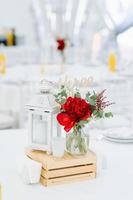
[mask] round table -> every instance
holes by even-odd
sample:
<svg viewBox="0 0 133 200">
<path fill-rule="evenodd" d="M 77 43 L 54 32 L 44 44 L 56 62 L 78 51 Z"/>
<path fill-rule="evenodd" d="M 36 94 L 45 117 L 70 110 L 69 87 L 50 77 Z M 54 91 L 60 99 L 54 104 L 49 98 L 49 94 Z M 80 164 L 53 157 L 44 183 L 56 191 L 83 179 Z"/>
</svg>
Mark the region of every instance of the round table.
<svg viewBox="0 0 133 200">
<path fill-rule="evenodd" d="M 94 130 L 94 135 L 90 141 L 90 149 L 96 152 L 98 159 L 98 165 L 100 165 L 99 159 L 102 155 L 103 158 L 101 167 L 98 166 L 98 171 L 96 179 L 79 182 L 73 182 L 73 183 L 48 187 L 46 188 L 39 184 L 31 185 L 26 185 L 22 182 L 17 173 L 16 164 L 16 160 L 20 159 L 24 154 L 24 150 L 27 144 L 27 130 L 23 129 L 18 130 L 6 130 L 0 131 L 0 182 L 2 186 L 3 194 L 3 200 L 32 200 L 45 200 L 43 199 L 52 200 L 57 200 L 61 199 L 66 200 L 74 200 L 72 199 L 81 200 L 113 200 L 133 200 L 133 191 L 132 187 L 133 183 L 133 144 L 118 144 L 109 142 L 105 140 L 99 140 L 99 141 L 95 139 L 95 133 L 99 135 L 99 130 Z"/>
</svg>

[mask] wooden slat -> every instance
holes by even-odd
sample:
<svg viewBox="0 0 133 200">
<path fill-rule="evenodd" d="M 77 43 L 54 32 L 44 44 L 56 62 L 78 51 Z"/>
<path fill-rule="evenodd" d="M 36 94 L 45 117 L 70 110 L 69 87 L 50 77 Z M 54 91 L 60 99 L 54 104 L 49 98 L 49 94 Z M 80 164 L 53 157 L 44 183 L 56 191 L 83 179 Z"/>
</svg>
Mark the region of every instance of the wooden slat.
<svg viewBox="0 0 133 200">
<path fill-rule="evenodd" d="M 44 169 L 42 169 L 41 175 L 47 179 L 53 177 L 57 177 L 57 176 L 59 177 L 67 175 L 71 175 L 84 173 L 91 172 L 89 171 L 95 172 L 96 170 L 96 165 L 94 164 L 90 164 L 92 165 L 84 165 L 76 166 L 75 168 L 75 166 L 67 168 L 62 168 L 48 171 Z"/>
<path fill-rule="evenodd" d="M 43 185 L 47 186 L 62 183 L 67 182 L 71 182 L 74 180 L 78 180 L 76 181 L 91 179 L 95 178 L 96 174 L 96 156 L 93 152 L 89 151 L 85 156 L 72 156 L 66 153 L 65 154 L 62 158 L 58 158 L 51 155 L 47 155 L 47 153 L 46 152 L 34 150 L 35 151 L 27 150 L 26 152 L 27 156 L 36 161 L 42 163 L 42 171 L 40 181 Z"/>
<path fill-rule="evenodd" d="M 74 181 L 78 181 L 85 180 L 94 179 L 96 175 L 94 172 L 92 173 L 85 174 L 70 176 L 62 177 L 58 178 L 46 179 L 42 176 L 41 175 L 40 181 L 44 186 L 48 186 L 57 184 L 70 182 Z"/>
<path fill-rule="evenodd" d="M 45 152 L 41 151 L 33 150 L 35 151 L 27 150 L 26 153 L 27 156 L 34 160 L 38 162 L 41 162 L 43 166 L 43 168 L 47 170 L 52 169 L 63 168 L 72 166 L 85 165 L 91 163 L 96 163 L 96 155 L 91 151 L 90 151 L 84 156 L 72 156 L 66 153 L 62 158 L 58 158 L 51 155 L 47 155 Z"/>
</svg>

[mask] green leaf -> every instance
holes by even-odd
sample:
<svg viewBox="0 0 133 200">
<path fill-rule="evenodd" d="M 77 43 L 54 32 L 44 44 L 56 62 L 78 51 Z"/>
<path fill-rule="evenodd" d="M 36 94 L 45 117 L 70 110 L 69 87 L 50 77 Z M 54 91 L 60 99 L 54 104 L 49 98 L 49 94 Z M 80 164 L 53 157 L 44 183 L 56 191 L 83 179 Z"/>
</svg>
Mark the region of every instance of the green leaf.
<svg viewBox="0 0 133 200">
<path fill-rule="evenodd" d="M 105 112 L 105 116 L 106 118 L 113 117 L 113 114 L 111 112 L 107 112 L 106 114 Z"/>
<path fill-rule="evenodd" d="M 81 98 L 81 96 L 80 92 L 77 92 L 73 95 L 76 97 Z"/>
<path fill-rule="evenodd" d="M 89 102 L 93 107 L 95 104 L 95 103 L 97 96 L 95 93 L 91 96 L 89 95 L 91 95 L 89 91 L 88 93 L 87 93 L 85 98 L 87 102 Z"/>
<path fill-rule="evenodd" d="M 82 120 L 78 123 L 78 125 L 83 126 L 87 123 L 86 121 Z"/>
<path fill-rule="evenodd" d="M 58 94 L 55 94 L 54 97 L 57 98 L 58 96 Z"/>
<path fill-rule="evenodd" d="M 93 113 L 96 119 L 97 118 L 103 118 L 104 114 L 103 110 L 97 110 L 96 112 L 96 109 Z"/>
<path fill-rule="evenodd" d="M 89 92 L 87 92 L 86 95 L 87 98 L 90 97 L 91 93 Z"/>
<path fill-rule="evenodd" d="M 93 115 L 97 115 L 97 110 L 94 110 L 93 113 Z"/>
<path fill-rule="evenodd" d="M 64 89 L 66 87 L 63 85 L 61 85 L 61 89 Z"/>
<path fill-rule="evenodd" d="M 60 104 L 64 104 L 66 101 L 66 99 L 61 99 Z"/>
<path fill-rule="evenodd" d="M 104 113 L 102 110 L 98 112 L 99 114 L 99 118 L 102 118 Z"/>
<path fill-rule="evenodd" d="M 91 95 L 90 92 L 87 92 L 85 97 L 86 101 L 88 101 L 89 103 L 90 95 Z"/>
<path fill-rule="evenodd" d="M 95 104 L 95 100 L 94 100 L 90 98 L 88 100 L 91 105 L 94 106 Z"/>
<path fill-rule="evenodd" d="M 90 98 L 94 100 L 96 100 L 97 96 L 95 93 L 94 96 L 93 94 Z"/>
<path fill-rule="evenodd" d="M 67 94 L 65 90 L 64 90 L 59 94 L 62 96 L 63 96 L 67 97 Z"/>
</svg>

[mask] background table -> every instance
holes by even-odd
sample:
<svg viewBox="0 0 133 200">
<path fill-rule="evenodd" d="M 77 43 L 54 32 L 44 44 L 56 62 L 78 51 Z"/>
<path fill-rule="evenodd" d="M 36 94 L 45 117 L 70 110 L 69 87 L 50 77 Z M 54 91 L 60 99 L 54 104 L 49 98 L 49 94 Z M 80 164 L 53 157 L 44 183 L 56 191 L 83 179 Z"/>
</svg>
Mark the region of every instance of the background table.
<svg viewBox="0 0 133 200">
<path fill-rule="evenodd" d="M 31 98 L 32 94 L 36 92 L 39 87 L 40 79 L 45 78 L 46 80 L 55 81 L 53 82 L 59 81 L 59 78 L 66 75 L 72 79 L 75 78 L 80 79 L 86 77 L 92 77 L 94 82 L 90 87 L 85 89 L 88 90 L 102 91 L 103 89 L 107 89 L 107 95 L 110 101 L 115 102 L 114 108 L 113 112 L 120 114 L 124 114 L 131 115 L 129 111 L 131 108 L 133 95 L 131 94 L 132 82 L 133 82 L 131 77 L 130 80 L 122 74 L 121 74 L 119 70 L 115 73 L 109 72 L 108 67 L 103 64 L 98 66 L 86 65 L 78 64 L 64 65 L 64 74 L 60 74 L 60 65 L 49 65 L 44 64 L 44 74 L 41 74 L 41 69 L 42 65 L 28 65 L 17 65 L 13 67 L 9 67 L 7 70 L 7 74 L 3 76 L 0 76 L 0 112 L 5 113 L 13 117 L 15 122 L 14 127 L 24 127 L 26 119 L 25 105 L 29 102 L 29 98 Z M 131 98 L 127 98 L 128 95 Z"/>
<path fill-rule="evenodd" d="M 45 188 L 39 184 L 35 185 L 27 185 L 23 184 L 17 173 L 16 166 L 16 160 L 22 158 L 26 144 L 27 138 L 27 130 L 6 130 L 4 131 L 0 131 L 0 181 L 2 185 L 3 189 L 3 200 L 25 200 L 23 199 L 30 200 L 42 200 L 46 199 L 49 200 L 58 199 L 70 200 L 74 199 L 79 200 L 108 200 L 116 199 L 125 200 L 133 200 L 133 191 L 132 187 L 133 183 L 133 144 L 119 144 L 108 142 L 104 140 L 96 141 L 94 136 L 91 141 L 90 148 L 96 152 L 99 160 L 103 155 L 102 169 L 98 167 L 98 171 L 97 178 L 93 180 L 84 181 L 61 185 Z M 100 134 L 98 130 L 94 130 L 94 134 Z M 98 160 L 98 165 L 101 163 Z"/>
</svg>

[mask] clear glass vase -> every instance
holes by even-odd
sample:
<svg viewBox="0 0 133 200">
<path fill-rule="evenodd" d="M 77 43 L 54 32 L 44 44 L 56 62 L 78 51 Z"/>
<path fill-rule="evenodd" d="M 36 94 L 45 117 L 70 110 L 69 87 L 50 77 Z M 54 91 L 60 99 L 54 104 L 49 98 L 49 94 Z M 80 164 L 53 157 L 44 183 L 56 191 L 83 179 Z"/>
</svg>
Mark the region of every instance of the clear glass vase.
<svg viewBox="0 0 133 200">
<path fill-rule="evenodd" d="M 89 145 L 89 135 L 86 135 L 83 131 L 82 129 L 73 129 L 73 131 L 66 135 L 66 151 L 72 155 L 85 155 L 87 153 Z"/>
</svg>

